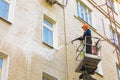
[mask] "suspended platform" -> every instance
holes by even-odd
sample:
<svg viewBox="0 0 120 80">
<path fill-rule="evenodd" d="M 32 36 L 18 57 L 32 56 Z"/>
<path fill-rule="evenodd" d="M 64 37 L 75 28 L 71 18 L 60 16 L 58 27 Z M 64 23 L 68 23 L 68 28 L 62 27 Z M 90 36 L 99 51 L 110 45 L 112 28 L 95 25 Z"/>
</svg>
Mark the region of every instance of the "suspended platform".
<svg viewBox="0 0 120 80">
<path fill-rule="evenodd" d="M 99 52 L 101 47 L 100 43 L 100 39 L 95 37 L 92 38 L 91 36 L 93 43 L 96 43 L 94 44 L 86 44 L 86 38 L 84 42 L 81 42 L 81 43 L 76 50 L 77 58 L 76 56 L 76 60 L 77 66 L 76 64 L 75 72 L 80 73 L 84 73 L 86 70 L 88 73 L 89 74 L 94 74 L 94 73 L 97 68 L 98 63 L 101 61 L 101 53 Z M 92 53 L 91 54 L 87 53 L 86 52 L 86 46 L 84 45 L 91 45 L 92 51 Z"/>
<path fill-rule="evenodd" d="M 85 71 L 85 69 L 89 71 L 89 70 L 93 72 L 93 73 L 90 74 L 93 74 L 97 67 L 98 63 L 101 61 L 101 57 L 99 56 L 94 55 L 90 54 L 85 54 L 83 59 L 82 59 L 79 61 L 77 66 L 75 72 L 81 73 Z"/>
</svg>

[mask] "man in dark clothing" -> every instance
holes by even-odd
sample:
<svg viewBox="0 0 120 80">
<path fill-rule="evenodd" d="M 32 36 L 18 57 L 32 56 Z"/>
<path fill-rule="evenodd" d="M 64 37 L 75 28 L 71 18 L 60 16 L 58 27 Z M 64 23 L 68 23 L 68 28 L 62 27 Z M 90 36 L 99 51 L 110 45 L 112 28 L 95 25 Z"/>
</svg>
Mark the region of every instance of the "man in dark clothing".
<svg viewBox="0 0 120 80">
<path fill-rule="evenodd" d="M 91 34 L 91 30 L 90 30 L 88 25 L 86 24 L 85 23 L 82 27 L 82 28 L 84 31 L 84 32 L 83 36 L 77 38 L 73 40 L 72 40 L 71 44 L 72 43 L 77 40 L 85 40 L 85 36 L 86 38 L 86 45 L 85 43 L 86 47 L 86 53 L 91 54 L 92 54 L 92 43 Z"/>
</svg>

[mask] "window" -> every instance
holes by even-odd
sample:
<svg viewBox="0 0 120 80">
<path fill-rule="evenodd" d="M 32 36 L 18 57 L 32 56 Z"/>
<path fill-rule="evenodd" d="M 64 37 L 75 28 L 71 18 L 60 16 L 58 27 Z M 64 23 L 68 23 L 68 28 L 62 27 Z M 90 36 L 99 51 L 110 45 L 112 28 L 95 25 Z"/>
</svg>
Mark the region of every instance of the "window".
<svg viewBox="0 0 120 80">
<path fill-rule="evenodd" d="M 0 80 L 7 80 L 8 78 L 8 69 L 9 61 L 9 57 L 5 54 L 1 52 L 0 53 Z"/>
<path fill-rule="evenodd" d="M 14 15 L 15 5 L 15 0 L 0 0 L 0 18 L 1 18 L 11 23 L 12 22 L 13 22 Z"/>
<path fill-rule="evenodd" d="M 48 79 L 43 77 L 43 80 L 50 80 Z"/>
<path fill-rule="evenodd" d="M 8 18 L 9 6 L 9 5 L 6 1 L 2 0 L 0 0 L 0 16 L 5 19 L 7 20 Z"/>
<path fill-rule="evenodd" d="M 2 68 L 3 60 L 4 59 L 0 58 L 0 80 L 1 78 Z"/>
<path fill-rule="evenodd" d="M 114 1 L 112 0 L 106 0 L 107 5 L 111 8 L 114 9 Z"/>
<path fill-rule="evenodd" d="M 120 80 L 120 68 L 117 63 L 117 71 L 119 80 Z"/>
<path fill-rule="evenodd" d="M 57 35 L 58 37 L 57 31 L 56 22 L 52 19 L 46 15 L 44 15 L 43 21 L 43 25 L 42 32 L 43 30 L 42 35 L 42 39 L 45 44 L 53 48 L 56 48 L 57 50 L 58 46 L 58 39 Z"/>
<path fill-rule="evenodd" d="M 47 44 L 51 46 L 53 46 L 53 32 L 54 32 L 53 28 L 53 24 L 48 21 L 49 20 L 44 19 L 43 24 L 43 41 Z"/>
<path fill-rule="evenodd" d="M 115 33 L 111 28 L 110 32 L 111 42 L 118 46 L 119 44 L 119 40 L 118 39 L 119 37 L 117 33 Z"/>
<path fill-rule="evenodd" d="M 118 68 L 118 76 L 120 80 L 120 68 Z"/>
<path fill-rule="evenodd" d="M 42 80 L 58 80 L 58 79 L 44 72 L 42 74 Z"/>
<path fill-rule="evenodd" d="M 101 75 L 103 76 L 103 72 L 102 65 L 101 61 L 100 61 L 97 67 L 96 72 Z"/>
<path fill-rule="evenodd" d="M 120 49 L 120 36 L 118 36 L 118 46 Z"/>
<path fill-rule="evenodd" d="M 119 43 L 118 38 L 118 36 L 115 32 L 114 34 L 114 38 L 115 42 L 114 42 L 117 46 L 119 44 L 118 41 Z"/>
<path fill-rule="evenodd" d="M 81 2 L 77 1 L 77 14 L 78 16 L 89 24 L 92 25 L 91 16 L 91 12 L 92 12 L 86 5 Z"/>
</svg>

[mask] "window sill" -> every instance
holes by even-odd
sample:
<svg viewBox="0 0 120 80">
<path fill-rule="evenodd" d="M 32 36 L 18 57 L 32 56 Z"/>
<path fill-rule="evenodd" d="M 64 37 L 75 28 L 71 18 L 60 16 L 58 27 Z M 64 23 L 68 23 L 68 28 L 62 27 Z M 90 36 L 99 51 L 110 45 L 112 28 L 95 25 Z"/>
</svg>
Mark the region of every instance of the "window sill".
<svg viewBox="0 0 120 80">
<path fill-rule="evenodd" d="M 0 19 L 10 24 L 12 24 L 10 21 L 0 16 Z"/>
<path fill-rule="evenodd" d="M 101 74 L 97 72 L 94 72 L 101 77 L 103 77 L 103 74 Z"/>
<path fill-rule="evenodd" d="M 81 18 L 75 15 L 73 15 L 76 19 L 83 23 L 86 23 L 91 27 L 89 28 L 95 31 L 97 30 L 91 25 L 85 21 Z"/>
<path fill-rule="evenodd" d="M 54 47 L 50 45 L 43 41 L 43 45 L 44 44 L 48 47 L 52 49 L 54 48 Z"/>
</svg>

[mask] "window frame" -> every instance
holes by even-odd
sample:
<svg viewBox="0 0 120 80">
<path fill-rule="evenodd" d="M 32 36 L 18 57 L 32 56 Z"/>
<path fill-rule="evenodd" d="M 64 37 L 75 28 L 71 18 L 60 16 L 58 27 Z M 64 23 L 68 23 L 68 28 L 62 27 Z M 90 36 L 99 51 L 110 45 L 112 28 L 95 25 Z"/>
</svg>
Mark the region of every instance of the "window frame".
<svg viewBox="0 0 120 80">
<path fill-rule="evenodd" d="M 5 3 L 6 3 L 8 7 L 8 11 L 4 13 L 7 13 L 7 17 L 3 17 L 1 14 L 0 17 L 7 20 L 9 15 L 9 11 L 10 5 L 8 1 L 4 0 L 1 1 Z"/>
<path fill-rule="evenodd" d="M 103 71 L 102 60 L 98 63 L 97 68 L 95 72 L 101 76 L 105 75 L 104 74 Z M 99 50 L 98 56 L 102 56 L 102 52 L 100 51 Z"/>
<path fill-rule="evenodd" d="M 50 26 L 49 26 L 44 23 L 44 21 L 43 21 L 43 42 L 48 45 L 48 46 L 53 47 L 53 34 L 54 34 L 54 29 L 53 28 L 54 28 L 54 26 L 52 26 L 53 28 L 50 28 Z M 52 33 L 52 45 L 47 42 L 44 40 L 44 28 L 47 28 Z M 54 25 L 52 24 L 52 25 Z M 45 19 L 44 19 L 45 20 Z M 49 22 L 50 23 L 50 22 Z"/>
<path fill-rule="evenodd" d="M 56 26 L 56 22 L 51 18 L 46 15 L 45 14 L 43 15 L 43 21 L 42 21 L 42 42 L 45 43 L 46 45 L 49 46 L 50 48 L 55 48 L 55 49 L 58 49 L 58 34 L 57 34 L 57 26 Z M 52 38 L 52 45 L 50 45 L 44 41 L 44 31 L 43 30 L 44 30 L 44 27 L 46 28 L 46 27 L 51 30 L 50 31 L 52 31 L 53 32 L 53 35 L 52 36 L 53 38 Z M 52 24 L 52 28 L 49 27 L 49 26 L 44 24 L 44 20 L 45 20 L 49 22 Z M 45 25 L 45 26 L 44 25 Z"/>
<path fill-rule="evenodd" d="M 42 80 L 43 80 L 44 77 L 46 80 L 52 80 L 50 79 L 55 80 L 59 80 L 56 76 L 47 72 L 43 71 L 42 72 Z"/>
<path fill-rule="evenodd" d="M 110 40 L 113 44 L 115 44 L 116 46 L 119 46 L 119 38 L 120 38 L 120 36 L 115 32 L 114 29 L 110 28 L 110 38 L 111 40 Z M 115 39 L 115 43 L 113 39 Z M 111 38 L 112 38 L 112 39 Z M 117 41 L 117 42 L 116 42 Z"/>
<path fill-rule="evenodd" d="M 100 61 L 98 64 L 97 68 L 95 72 L 102 76 L 104 75 L 103 72 L 102 66 L 102 62 Z"/>
<path fill-rule="evenodd" d="M 120 80 L 120 68 L 117 68 L 118 75 L 118 79 Z"/>
<path fill-rule="evenodd" d="M 120 74 L 118 70 L 120 70 L 120 67 L 118 63 L 116 63 L 116 67 L 118 78 L 120 80 Z"/>
<path fill-rule="evenodd" d="M 92 25 L 92 10 L 85 4 L 82 1 L 79 1 L 77 0 L 76 3 L 77 4 L 77 16 L 89 24 Z M 84 12 L 81 14 L 82 10 L 83 9 Z M 83 18 L 82 18 L 82 14 L 83 14 Z M 82 8 L 82 7 L 84 7 Z M 82 9 L 81 9 L 82 8 Z M 83 8 L 84 8 L 84 9 Z M 87 15 L 87 16 L 86 16 Z"/>
<path fill-rule="evenodd" d="M 113 2 L 110 0 L 106 0 L 106 5 L 107 3 L 108 7 L 113 8 L 111 9 L 115 10 L 114 2 Z"/>
<path fill-rule="evenodd" d="M 5 52 L 1 52 L 0 50 L 0 56 L 3 60 L 2 65 L 2 71 L 1 75 L 0 80 L 8 80 L 8 74 L 9 62 L 9 57 Z"/>
<path fill-rule="evenodd" d="M 2 0 L 7 3 L 9 7 L 8 8 L 8 14 L 7 19 L 1 16 L 0 17 L 2 19 L 8 22 L 9 23 L 13 23 L 14 19 L 15 6 L 15 0 Z"/>
</svg>

